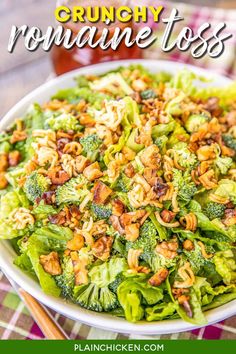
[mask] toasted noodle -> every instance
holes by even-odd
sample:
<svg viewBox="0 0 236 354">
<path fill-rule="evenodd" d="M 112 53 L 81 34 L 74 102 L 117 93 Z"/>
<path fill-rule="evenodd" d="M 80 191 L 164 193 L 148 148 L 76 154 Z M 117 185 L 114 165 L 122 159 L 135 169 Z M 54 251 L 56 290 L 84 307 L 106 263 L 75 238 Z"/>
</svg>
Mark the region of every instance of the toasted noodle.
<svg viewBox="0 0 236 354">
<path fill-rule="evenodd" d="M 141 66 L 133 65 L 101 76 L 77 77 L 75 87 L 60 91 L 48 102 L 41 107 L 37 104 L 31 106 L 24 117 L 17 119 L 11 127 L 0 134 L 0 188 L 1 192 L 0 213 L 0 239 L 16 239 L 18 254 L 14 264 L 38 279 L 43 291 L 50 295 L 63 297 L 89 310 L 117 314 L 132 322 L 141 320 L 158 321 L 180 317 L 198 326 L 205 325 L 204 311 L 223 304 L 236 298 L 236 165 L 235 161 L 236 143 L 236 84 L 232 84 L 227 88 L 195 87 L 196 75 L 185 70 L 172 77 L 166 73 L 151 73 Z"/>
</svg>

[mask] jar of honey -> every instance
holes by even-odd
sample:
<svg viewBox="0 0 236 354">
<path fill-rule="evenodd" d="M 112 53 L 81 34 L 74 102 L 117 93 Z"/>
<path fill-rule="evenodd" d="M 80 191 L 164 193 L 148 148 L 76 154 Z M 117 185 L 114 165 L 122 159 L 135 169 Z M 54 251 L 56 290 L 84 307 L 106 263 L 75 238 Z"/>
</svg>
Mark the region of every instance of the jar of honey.
<svg viewBox="0 0 236 354">
<path fill-rule="evenodd" d="M 136 44 L 128 48 L 123 41 L 115 51 L 110 47 L 104 50 L 99 47 L 93 48 L 87 45 L 83 48 L 79 48 L 76 46 L 70 49 L 66 49 L 62 46 L 58 46 L 54 45 L 51 51 L 51 56 L 54 69 L 56 74 L 60 75 L 69 71 L 85 66 L 98 63 L 117 60 L 128 59 L 136 59 L 141 58 L 142 51 Z M 95 23 L 81 22 L 74 23 L 71 18 L 70 20 L 63 24 L 65 29 L 70 29 L 75 37 L 84 26 L 95 26 L 98 30 L 96 35 L 98 39 L 101 35 L 102 31 L 106 26 L 109 30 L 108 40 L 112 38 L 116 27 L 120 28 L 121 31 L 128 27 L 132 28 L 133 32 L 133 36 L 136 36 L 136 30 L 132 21 L 128 22 L 120 22 L 116 20 L 108 25 L 101 21 Z M 89 6 L 95 7 L 96 6 L 104 6 L 108 8 L 112 6 L 115 8 L 122 5 L 119 0 L 101 0 L 103 1 L 96 0 L 90 1 L 76 0 L 58 0 L 57 6 L 64 5 L 73 11 L 74 6 L 83 6 L 85 9 Z"/>
</svg>

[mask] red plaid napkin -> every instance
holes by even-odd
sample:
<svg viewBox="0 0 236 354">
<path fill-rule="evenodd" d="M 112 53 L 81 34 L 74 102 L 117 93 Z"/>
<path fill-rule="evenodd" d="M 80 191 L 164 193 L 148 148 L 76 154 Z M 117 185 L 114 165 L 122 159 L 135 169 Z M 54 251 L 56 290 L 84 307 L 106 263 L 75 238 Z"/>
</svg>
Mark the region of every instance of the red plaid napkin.
<svg viewBox="0 0 236 354">
<path fill-rule="evenodd" d="M 212 59 L 207 56 L 201 59 L 194 59 L 189 52 L 182 52 L 175 50 L 169 53 L 164 53 L 160 48 L 160 39 L 165 27 L 163 24 L 154 24 L 150 18 L 149 25 L 153 28 L 159 39 L 155 44 L 148 49 L 144 49 L 144 57 L 151 59 L 156 58 L 183 62 L 210 69 L 219 73 L 229 75 L 236 78 L 236 10 L 227 10 L 202 7 L 164 1 L 159 1 L 158 4 L 162 4 L 165 8 L 162 14 L 162 18 L 169 17 L 171 11 L 174 7 L 178 9 L 180 14 L 185 19 L 174 26 L 175 27 L 171 38 L 176 38 L 181 29 L 185 26 L 191 27 L 195 33 L 200 26 L 205 22 L 211 23 L 213 28 L 220 22 L 225 22 L 227 25 L 226 33 L 232 33 L 233 37 L 226 42 L 226 48 L 224 54 L 216 59 Z M 79 322 L 75 322 L 58 314 L 53 313 L 56 319 L 72 339 L 80 338 L 83 339 L 127 339 L 125 338 L 140 339 L 148 338 L 157 339 L 236 339 L 236 316 L 230 318 L 220 323 L 197 330 L 169 335 L 145 337 L 140 335 L 136 336 L 129 336 L 102 330 L 87 326 Z M 30 315 L 19 298 L 11 287 L 7 280 L 0 271 L 0 338 L 5 339 L 42 339 L 43 335 L 39 328 Z M 142 0 L 142 5 L 156 5 L 150 0 Z"/>
<path fill-rule="evenodd" d="M 190 27 L 196 35 L 199 27 L 203 24 L 207 22 L 211 24 L 211 29 L 207 31 L 204 37 L 206 38 L 211 35 L 214 28 L 221 22 L 225 23 L 226 27 L 221 34 L 231 33 L 232 37 L 225 41 L 225 49 L 223 54 L 218 58 L 213 59 L 206 55 L 200 59 L 194 59 L 191 54 L 190 50 L 183 52 L 177 49 L 165 54 L 161 49 L 161 39 L 166 25 L 161 22 L 157 24 L 153 22 L 151 15 L 148 26 L 152 27 L 158 37 L 156 43 L 149 48 L 143 51 L 144 57 L 150 59 L 162 59 L 182 62 L 209 69 L 218 73 L 236 78 L 236 9 L 228 10 L 217 8 L 201 7 L 194 5 L 189 5 L 177 2 L 158 1 L 158 5 L 164 6 L 164 9 L 161 15 L 161 19 L 169 17 L 172 9 L 175 8 L 179 10 L 179 15 L 185 19 L 181 21 L 176 22 L 171 37 L 172 39 L 170 43 L 174 40 L 185 26 Z M 152 0 L 142 0 L 142 5 L 154 5 Z"/>
</svg>

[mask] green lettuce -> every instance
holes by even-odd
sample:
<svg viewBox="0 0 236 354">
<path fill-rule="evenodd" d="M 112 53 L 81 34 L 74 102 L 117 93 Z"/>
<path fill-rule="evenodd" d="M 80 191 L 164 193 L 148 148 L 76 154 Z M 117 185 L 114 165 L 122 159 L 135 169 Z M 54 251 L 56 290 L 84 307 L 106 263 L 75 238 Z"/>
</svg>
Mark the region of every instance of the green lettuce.
<svg viewBox="0 0 236 354">
<path fill-rule="evenodd" d="M 223 180 L 220 180 L 217 188 L 214 193 L 216 195 L 225 198 L 229 198 L 235 205 L 236 203 L 236 182 L 232 180 L 225 179 L 221 179 Z"/>
<path fill-rule="evenodd" d="M 220 99 L 220 103 L 224 106 L 226 106 L 234 101 L 236 93 L 236 81 L 230 84 L 223 87 L 209 86 L 209 82 L 209 80 L 190 71 L 186 69 L 180 71 L 175 75 L 172 78 L 170 82 L 170 86 L 177 89 L 181 90 L 189 96 L 202 99 L 207 99 L 211 97 L 217 97 Z M 208 83 L 208 85 L 205 85 L 205 87 L 200 88 L 196 81 L 200 81 L 202 85 L 204 83 Z"/>
<path fill-rule="evenodd" d="M 146 310 L 146 320 L 150 322 L 151 321 L 160 321 L 164 319 L 167 319 L 175 314 L 178 307 L 178 305 L 174 303 L 170 302 L 168 303 L 164 303 L 155 305 L 152 307 L 147 307 Z"/>
<path fill-rule="evenodd" d="M 23 191 L 18 189 L 13 190 L 15 191 L 10 191 L 8 192 L 4 195 L 2 195 L 0 205 L 0 239 L 9 239 L 13 238 L 18 237 L 25 234 L 24 233 L 28 230 L 18 230 L 16 229 L 14 224 L 10 219 L 9 217 L 12 212 L 17 209 L 21 207 L 27 208 L 29 207 L 29 203 Z"/>
<path fill-rule="evenodd" d="M 118 274 L 126 270 L 127 268 L 127 263 L 125 259 L 126 258 L 111 258 L 108 262 L 104 262 L 103 264 L 92 267 L 90 271 L 89 270 L 89 275 L 92 283 L 96 284 L 97 286 L 102 288 L 107 286 L 115 280 Z"/>
<path fill-rule="evenodd" d="M 145 312 L 144 308 L 142 304 L 153 305 L 163 299 L 163 290 L 158 287 L 153 287 L 148 284 L 146 277 L 138 276 L 140 277 L 132 277 L 128 278 L 120 284 L 117 291 L 118 299 L 124 311 L 126 319 L 131 322 L 136 322 L 140 320 L 144 317 Z"/>
<path fill-rule="evenodd" d="M 232 283 L 232 282 L 236 282 L 236 259 L 232 250 L 228 249 L 230 250 L 223 251 L 216 253 L 213 259 L 214 265 L 215 263 L 216 270 L 221 276 L 225 284 L 228 285 Z"/>
</svg>

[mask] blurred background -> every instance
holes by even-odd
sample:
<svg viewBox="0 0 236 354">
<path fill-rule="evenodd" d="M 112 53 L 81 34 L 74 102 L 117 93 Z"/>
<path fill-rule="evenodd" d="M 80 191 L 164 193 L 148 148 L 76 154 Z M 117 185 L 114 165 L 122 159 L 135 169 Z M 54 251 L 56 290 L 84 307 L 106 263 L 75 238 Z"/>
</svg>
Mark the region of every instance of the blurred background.
<svg viewBox="0 0 236 354">
<path fill-rule="evenodd" d="M 1 25 L 0 37 L 0 117 L 4 115 L 18 100 L 38 86 L 43 83 L 53 75 L 53 70 L 50 53 L 46 53 L 40 49 L 34 52 L 28 52 L 25 48 L 21 38 L 19 41 L 12 55 L 7 52 L 7 45 L 12 24 L 20 26 L 26 24 L 29 26 L 38 26 L 44 32 L 48 25 L 54 25 L 55 22 L 53 13 L 57 1 L 39 0 L 1 0 L 0 5 L 0 27 Z M 236 31 L 236 0 L 185 0 L 181 1 L 162 1 L 163 5 L 169 9 L 175 5 L 179 10 L 180 14 L 185 17 L 185 21 L 180 23 L 180 26 L 189 25 L 197 28 L 206 21 L 218 23 L 222 21 L 226 21 L 228 30 Z M 158 42 L 148 50 L 143 50 L 141 54 L 145 57 L 152 58 L 162 58 L 186 62 L 212 69 L 227 75 L 236 76 L 236 70 L 235 41 L 232 41 L 232 45 L 222 58 L 218 59 L 214 59 L 192 60 L 192 58 L 182 53 L 172 52 L 169 54 L 163 53 L 158 46 Z M 145 5 L 149 3 L 153 5 L 153 1 L 149 0 L 143 0 L 139 3 Z M 122 5 L 122 0 L 118 2 Z M 165 12 L 168 15 L 170 11 Z M 154 29 L 158 31 L 159 27 Z"/>
</svg>

